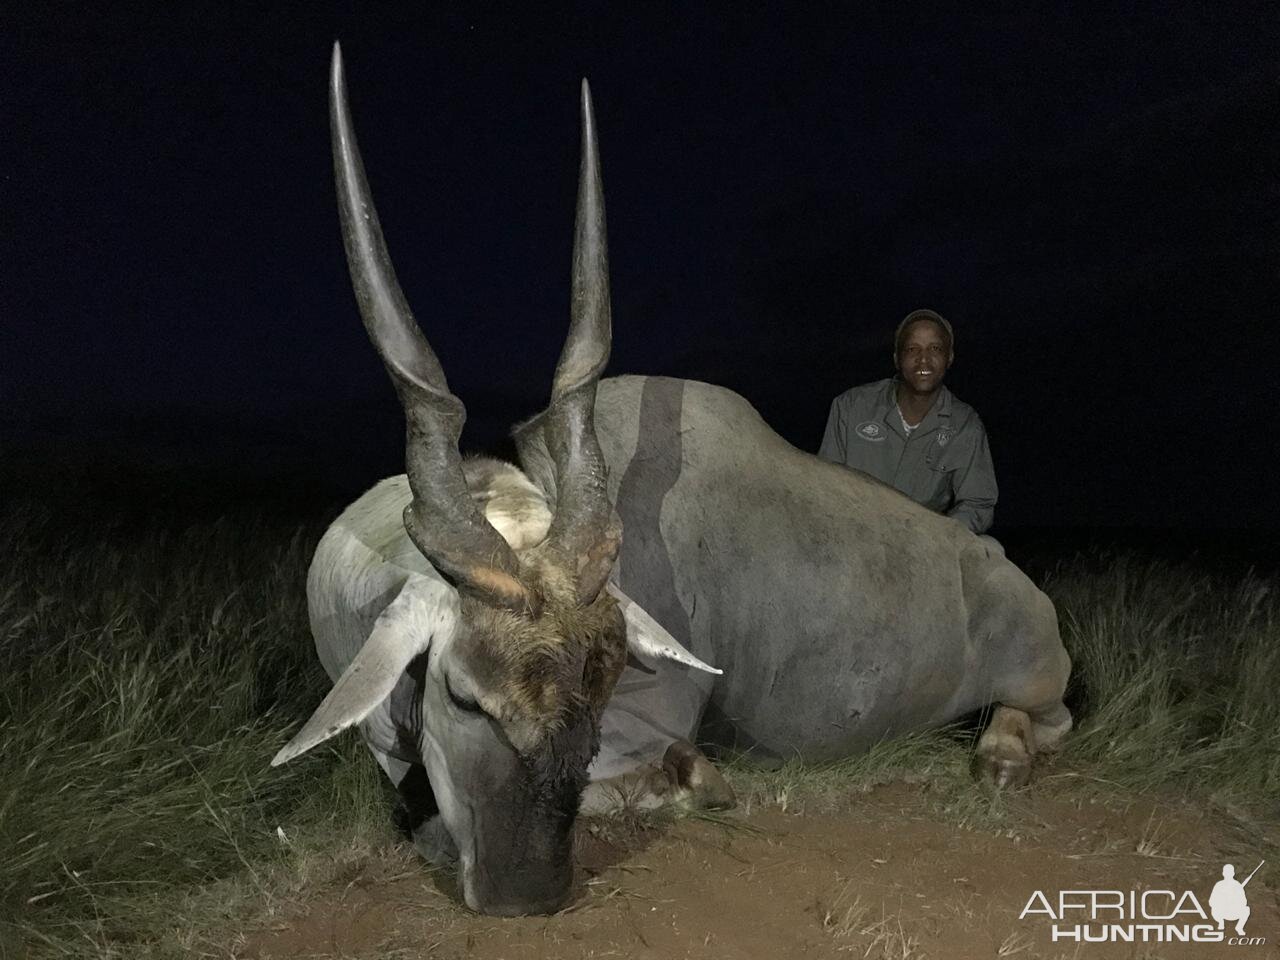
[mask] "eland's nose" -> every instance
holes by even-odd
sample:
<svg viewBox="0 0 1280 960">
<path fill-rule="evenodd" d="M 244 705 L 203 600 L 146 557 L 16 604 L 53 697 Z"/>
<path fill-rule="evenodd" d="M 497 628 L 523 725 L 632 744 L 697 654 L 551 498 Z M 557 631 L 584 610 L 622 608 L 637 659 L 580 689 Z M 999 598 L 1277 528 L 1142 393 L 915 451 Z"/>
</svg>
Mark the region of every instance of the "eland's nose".
<svg viewBox="0 0 1280 960">
<path fill-rule="evenodd" d="M 472 908 L 486 915 L 509 917 L 554 914 L 568 901 L 567 890 L 565 895 L 543 900 L 512 903 L 504 903 L 500 902 L 487 904 L 480 908 Z"/>
<path fill-rule="evenodd" d="M 487 877 L 476 871 L 464 870 L 462 887 L 464 900 L 469 908 L 478 913 L 503 917 L 551 914 L 562 908 L 568 900 L 571 892 L 572 868 L 552 878 L 540 878 L 536 883 L 527 877 L 520 878 L 517 873 Z"/>
</svg>

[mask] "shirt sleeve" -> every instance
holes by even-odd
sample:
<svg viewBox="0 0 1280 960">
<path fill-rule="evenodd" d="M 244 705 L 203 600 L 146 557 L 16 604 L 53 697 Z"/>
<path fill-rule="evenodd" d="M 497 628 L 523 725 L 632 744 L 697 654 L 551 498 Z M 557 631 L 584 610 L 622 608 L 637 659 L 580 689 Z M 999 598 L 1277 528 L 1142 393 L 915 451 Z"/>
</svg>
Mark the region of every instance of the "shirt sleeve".
<svg viewBox="0 0 1280 960">
<path fill-rule="evenodd" d="M 963 523 L 974 533 L 982 534 L 992 525 L 998 492 L 994 469 L 985 428 L 974 415 L 976 434 L 968 461 L 956 470 L 953 482 L 954 503 L 947 515 Z"/>
<path fill-rule="evenodd" d="M 843 465 L 846 464 L 846 433 L 843 411 L 840 405 L 840 398 L 838 397 L 832 402 L 822 442 L 818 454 L 819 458 Z"/>
</svg>

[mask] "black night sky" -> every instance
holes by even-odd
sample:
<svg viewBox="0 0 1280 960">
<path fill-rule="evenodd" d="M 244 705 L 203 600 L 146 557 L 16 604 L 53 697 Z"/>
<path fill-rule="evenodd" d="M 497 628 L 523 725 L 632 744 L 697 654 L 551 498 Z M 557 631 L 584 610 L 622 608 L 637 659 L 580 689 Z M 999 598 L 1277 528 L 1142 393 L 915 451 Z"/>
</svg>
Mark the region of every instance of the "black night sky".
<svg viewBox="0 0 1280 960">
<path fill-rule="evenodd" d="M 831 398 L 849 386 L 890 374 L 890 331 L 910 308 L 932 306 L 955 323 L 958 357 L 948 382 L 986 421 L 1002 491 L 994 530 L 1062 526 L 1280 529 L 1275 504 L 1280 458 L 1274 414 L 1280 291 L 1280 15 L 1273 4 L 1171 2 L 1148 6 L 1065 4 L 827 6 L 761 13 L 752 4 L 404 5 L 255 4 L 83 5 L 32 4 L 0 14 L 0 212 L 0 430 L 11 496 L 38 477 L 95 490 L 144 474 L 241 500 L 269 485 L 335 503 L 403 466 L 401 410 L 355 311 L 340 242 L 328 144 L 327 73 L 332 41 L 342 41 L 354 119 L 388 243 L 406 294 L 470 415 L 463 449 L 502 451 L 506 427 L 543 405 L 568 315 L 568 268 L 577 170 L 579 77 L 588 76 L 595 97 L 608 208 L 614 317 L 612 372 L 658 373 L 718 382 L 742 392 L 795 445 L 816 451 Z"/>
</svg>

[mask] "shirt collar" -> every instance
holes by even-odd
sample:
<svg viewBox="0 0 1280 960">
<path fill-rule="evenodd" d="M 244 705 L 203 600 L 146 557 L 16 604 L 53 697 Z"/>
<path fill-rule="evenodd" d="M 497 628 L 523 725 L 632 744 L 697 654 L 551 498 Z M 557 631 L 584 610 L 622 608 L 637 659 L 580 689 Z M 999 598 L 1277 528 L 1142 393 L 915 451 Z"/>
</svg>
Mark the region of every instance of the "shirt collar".
<svg viewBox="0 0 1280 960">
<path fill-rule="evenodd" d="M 926 415 L 909 436 L 903 429 L 897 405 L 896 390 L 900 377 L 896 375 L 887 381 L 883 397 L 886 410 L 882 419 L 896 435 L 905 440 L 929 434 L 950 423 L 953 396 L 945 384 L 940 386 L 934 402 Z"/>
</svg>

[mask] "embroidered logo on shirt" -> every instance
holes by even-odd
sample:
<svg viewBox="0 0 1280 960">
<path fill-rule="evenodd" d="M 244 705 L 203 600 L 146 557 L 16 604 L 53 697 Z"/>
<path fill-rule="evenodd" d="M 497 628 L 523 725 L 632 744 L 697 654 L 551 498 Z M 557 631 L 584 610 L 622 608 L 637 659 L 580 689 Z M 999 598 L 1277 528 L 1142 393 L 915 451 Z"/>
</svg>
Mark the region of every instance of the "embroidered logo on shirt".
<svg viewBox="0 0 1280 960">
<path fill-rule="evenodd" d="M 937 438 L 937 443 L 939 447 L 945 447 L 951 439 L 953 435 L 949 428 L 944 428 L 939 431 Z"/>
<path fill-rule="evenodd" d="M 872 421 L 865 421 L 857 425 L 855 431 L 859 437 L 865 440 L 873 442 L 883 441 L 885 437 L 884 431 L 880 425 Z"/>
</svg>

